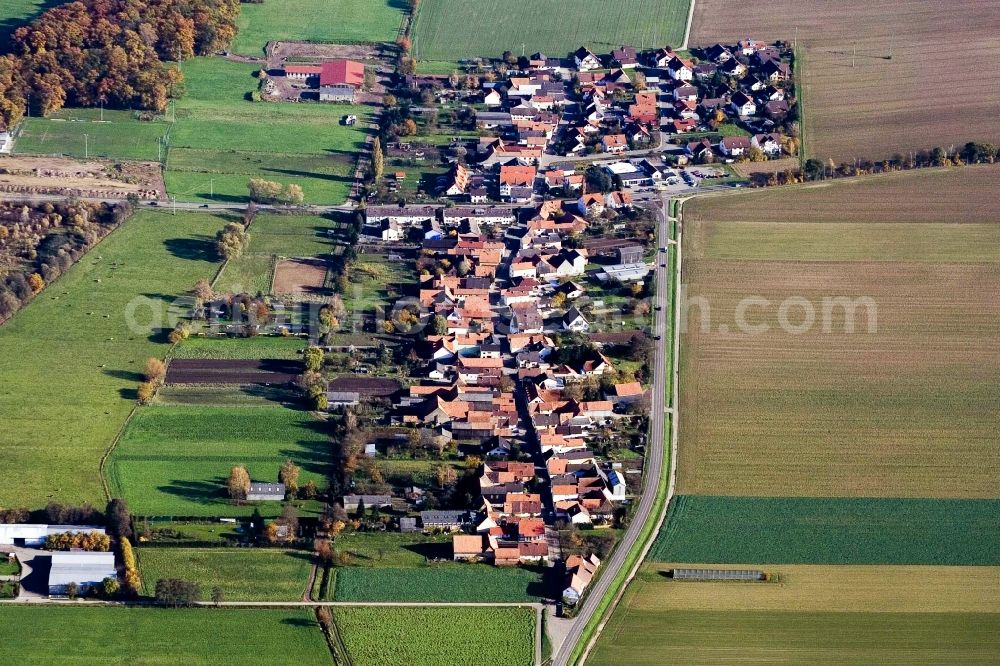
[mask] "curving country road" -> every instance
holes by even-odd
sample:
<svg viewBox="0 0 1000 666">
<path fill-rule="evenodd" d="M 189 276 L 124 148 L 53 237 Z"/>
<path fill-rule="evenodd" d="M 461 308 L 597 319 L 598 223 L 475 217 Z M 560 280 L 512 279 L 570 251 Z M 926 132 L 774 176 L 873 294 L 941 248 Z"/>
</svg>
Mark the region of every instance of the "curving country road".
<svg viewBox="0 0 1000 666">
<path fill-rule="evenodd" d="M 667 252 L 658 252 L 656 272 L 656 289 L 653 332 L 660 340 L 654 340 L 655 349 L 651 398 L 651 431 L 646 457 L 643 492 L 628 529 L 610 557 L 602 563 L 599 578 L 591 586 L 573 621 L 564 641 L 553 655 L 553 666 L 569 666 L 574 649 L 582 639 L 584 630 L 597 611 L 602 600 L 609 592 L 617 573 L 624 565 L 628 555 L 637 545 L 638 538 L 647 522 L 655 519 L 661 525 L 674 491 L 676 472 L 677 427 L 671 428 L 671 450 L 667 499 L 659 516 L 653 516 L 656 482 L 664 472 L 664 416 L 670 411 L 673 423 L 677 422 L 677 393 L 679 337 L 678 321 L 680 312 L 679 301 L 673 324 L 673 335 L 669 336 L 668 317 L 671 310 L 670 306 L 671 294 L 680 288 L 680 226 L 675 244 L 670 238 L 669 200 L 665 195 L 661 201 L 657 234 L 658 245 L 676 253 L 675 270 L 676 282 L 672 285 L 669 269 L 660 263 L 666 263 Z M 580 662 L 582 663 L 617 603 L 609 608 L 586 647 Z M 616 594 L 621 595 L 654 541 L 650 538 L 631 572 Z M 667 353 L 673 354 L 672 377 L 667 377 Z M 672 337 L 674 342 L 668 351 L 666 341 Z M 670 406 L 666 406 L 669 382 Z"/>
</svg>

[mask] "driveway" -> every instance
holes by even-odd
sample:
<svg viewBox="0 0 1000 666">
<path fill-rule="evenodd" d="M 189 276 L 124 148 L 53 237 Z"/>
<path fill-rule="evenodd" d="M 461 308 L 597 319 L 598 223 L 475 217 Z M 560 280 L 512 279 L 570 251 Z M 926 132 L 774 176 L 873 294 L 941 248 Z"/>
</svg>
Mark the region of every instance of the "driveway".
<svg viewBox="0 0 1000 666">
<path fill-rule="evenodd" d="M 21 583 L 20 600 L 36 600 L 48 598 L 48 579 L 51 562 L 51 553 L 43 550 L 10 546 L 4 546 L 0 552 L 14 552 L 21 565 Z"/>
</svg>

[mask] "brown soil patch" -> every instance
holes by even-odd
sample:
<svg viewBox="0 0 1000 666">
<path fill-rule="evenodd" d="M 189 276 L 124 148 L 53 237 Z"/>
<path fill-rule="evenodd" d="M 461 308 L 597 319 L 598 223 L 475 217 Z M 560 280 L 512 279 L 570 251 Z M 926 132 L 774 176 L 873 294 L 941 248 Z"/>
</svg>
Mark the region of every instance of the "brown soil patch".
<svg viewBox="0 0 1000 666">
<path fill-rule="evenodd" d="M 866 0 L 823 1 L 815 0 L 748 0 L 735 7 L 727 0 L 698 0 L 695 8 L 690 43 L 705 46 L 720 41 L 731 43 L 749 36 L 766 40 L 797 40 L 804 59 L 799 78 L 805 85 L 806 152 L 812 157 L 842 161 L 858 158 L 880 159 L 904 152 L 973 141 L 999 140 L 1000 68 L 988 64 L 1000 61 L 1000 40 L 996 39 L 997 4 L 980 0 L 956 0 L 944 3 L 933 0 L 893 0 L 885 3 Z"/>
<path fill-rule="evenodd" d="M 302 296 L 322 296 L 327 292 L 324 288 L 327 272 L 327 263 L 320 259 L 292 259 L 278 262 L 276 267 L 272 292 L 277 295 Z"/>
<path fill-rule="evenodd" d="M 685 215 L 688 220 L 765 222 L 784 221 L 811 222 L 932 222 L 971 223 L 994 222 L 998 220 L 993 193 L 1000 178 L 1000 165 L 928 169 L 801 185 L 740 191 L 732 195 L 697 198 L 685 206 Z"/>
<path fill-rule="evenodd" d="M 799 168 L 800 164 L 798 158 L 792 157 L 761 162 L 747 162 L 737 163 L 733 165 L 734 171 L 739 175 L 745 177 L 755 173 L 779 173 L 788 170 L 794 171 Z"/>
<path fill-rule="evenodd" d="M 157 163 L 141 162 L 119 162 L 103 160 L 78 160 L 60 157 L 7 156 L 0 157 L 0 191 L 21 193 L 52 194 L 62 194 L 89 197 L 123 198 L 132 192 L 143 199 L 158 199 L 164 196 L 165 190 L 160 167 Z"/>
<path fill-rule="evenodd" d="M 990 225 L 882 224 L 879 228 L 904 250 L 891 259 L 843 260 L 844 234 L 858 233 L 859 223 L 909 222 L 913 216 L 932 222 L 990 220 L 983 204 L 998 171 L 993 167 L 833 184 L 822 188 L 782 188 L 780 198 L 749 196 L 698 201 L 685 216 L 684 282 L 688 298 L 700 296 L 710 312 L 707 327 L 692 308 L 682 338 L 681 454 L 679 458 L 679 493 L 751 496 L 998 497 L 996 479 L 1000 471 L 1000 335 L 1000 259 L 980 251 L 981 261 L 939 260 L 920 250 L 927 242 L 969 243 L 968 253 L 980 252 L 966 227 Z M 877 328 L 869 331 L 864 309 L 853 317 L 857 331 L 846 333 L 844 310 L 836 310 L 823 330 L 822 302 L 825 297 L 870 298 L 877 306 Z M 756 236 L 766 225 L 798 229 L 797 241 L 788 236 L 780 259 L 747 260 L 734 252 L 758 253 Z M 803 333 L 781 329 L 779 304 L 792 297 L 813 305 L 817 322 Z M 746 320 L 770 327 L 757 335 L 738 331 L 736 307 L 747 296 L 765 298 L 770 304 L 752 306 Z M 962 176 L 980 184 L 954 194 L 927 184 Z M 829 260 L 816 260 L 816 250 L 802 241 L 810 230 L 830 243 Z M 787 320 L 802 322 L 802 308 L 792 307 Z M 725 233 L 725 256 L 711 239 Z"/>
</svg>

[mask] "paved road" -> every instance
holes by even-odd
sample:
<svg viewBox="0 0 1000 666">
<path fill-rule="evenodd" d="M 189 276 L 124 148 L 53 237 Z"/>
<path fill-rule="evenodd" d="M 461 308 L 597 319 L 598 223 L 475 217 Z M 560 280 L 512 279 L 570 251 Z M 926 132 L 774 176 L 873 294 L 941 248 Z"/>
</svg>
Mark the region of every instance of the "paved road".
<svg viewBox="0 0 1000 666">
<path fill-rule="evenodd" d="M 677 347 L 668 350 L 666 345 L 671 292 L 671 282 L 668 268 L 660 264 L 666 263 L 666 253 L 660 252 L 657 258 L 656 289 L 653 330 L 655 348 L 651 401 L 651 431 L 645 459 L 644 486 L 640 500 L 627 531 L 609 558 L 602 563 L 601 571 L 596 583 L 592 584 L 583 603 L 579 609 L 565 640 L 553 655 L 553 666 L 568 666 L 573 649 L 581 639 L 584 629 L 597 611 L 597 607 L 608 592 L 617 573 L 622 568 L 629 553 L 635 548 L 643 527 L 649 520 L 662 518 L 653 515 L 656 482 L 664 472 L 664 415 L 667 409 L 666 401 L 668 390 L 666 366 L 667 353 L 676 354 Z M 657 234 L 659 246 L 666 246 L 669 238 L 668 198 L 664 197 L 661 201 Z M 671 383 L 672 408 L 676 415 L 676 380 Z M 672 458 L 670 487 L 668 491 L 668 502 L 673 488 L 672 480 L 676 454 Z M 676 269 L 679 274 L 680 256 L 678 252 Z M 605 618 L 605 622 L 613 609 L 613 604 Z M 599 632 L 594 633 L 595 639 Z"/>
</svg>

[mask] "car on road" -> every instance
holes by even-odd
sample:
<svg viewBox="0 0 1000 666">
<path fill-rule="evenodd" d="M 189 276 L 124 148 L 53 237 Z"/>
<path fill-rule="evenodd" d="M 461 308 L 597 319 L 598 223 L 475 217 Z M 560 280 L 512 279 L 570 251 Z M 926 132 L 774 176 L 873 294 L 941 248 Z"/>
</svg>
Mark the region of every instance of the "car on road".
<svg viewBox="0 0 1000 666">
<path fill-rule="evenodd" d="M 653 336 L 654 340 L 658 340 L 657 341 L 661 339 L 661 336 L 658 334 L 657 334 Z"/>
<path fill-rule="evenodd" d="M 199 207 L 202 208 L 207 208 L 210 206 L 207 204 L 203 204 Z"/>
<path fill-rule="evenodd" d="M 663 310 L 661 305 L 657 305 L 653 308 L 657 311 Z"/>
</svg>

